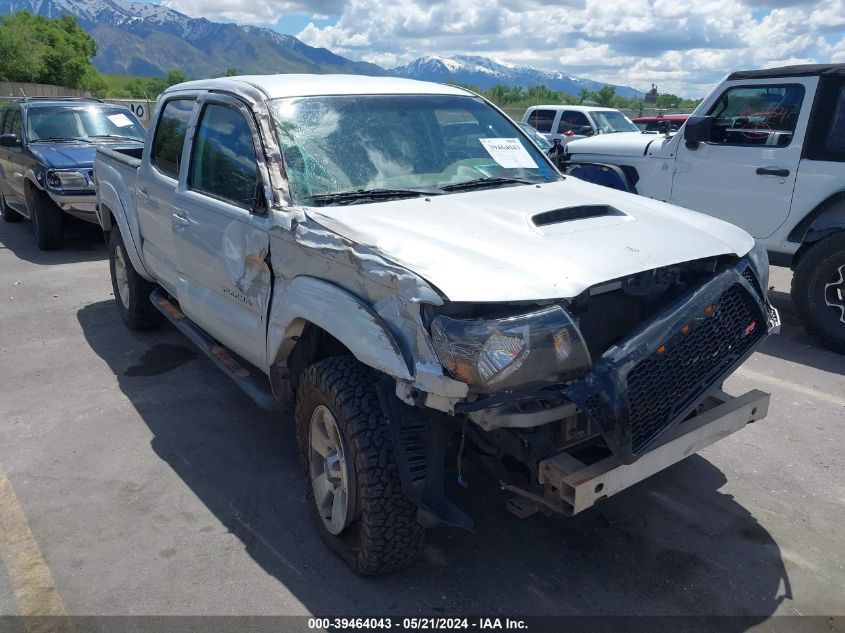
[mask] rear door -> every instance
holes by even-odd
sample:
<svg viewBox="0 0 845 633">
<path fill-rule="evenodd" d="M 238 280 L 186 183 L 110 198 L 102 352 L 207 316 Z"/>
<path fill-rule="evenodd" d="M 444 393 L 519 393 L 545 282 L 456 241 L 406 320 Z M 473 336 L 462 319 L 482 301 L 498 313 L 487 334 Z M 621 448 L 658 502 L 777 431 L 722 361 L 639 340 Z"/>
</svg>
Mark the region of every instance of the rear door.
<svg viewBox="0 0 845 633">
<path fill-rule="evenodd" d="M 178 277 L 177 255 L 174 243 L 174 232 L 172 216 L 175 196 L 183 161 L 183 155 L 187 131 L 196 102 L 195 96 L 170 98 L 163 104 L 148 149 L 150 160 L 142 162 L 136 194 L 136 203 L 143 242 L 144 262 L 170 293 L 175 295 Z"/>
<path fill-rule="evenodd" d="M 681 138 L 677 146 L 676 170 L 672 182 L 671 202 L 724 219 L 743 228 L 757 238 L 765 238 L 774 233 L 788 217 L 810 110 L 818 81 L 818 77 L 792 77 L 783 79 L 744 80 L 727 83 L 704 112 L 714 118 L 714 133 L 710 142 L 687 145 Z"/>
<path fill-rule="evenodd" d="M 190 157 L 172 211 L 173 232 L 180 270 L 177 295 L 183 312 L 216 339 L 262 370 L 266 367 L 266 319 L 271 287 L 271 275 L 267 261 L 269 246 L 269 221 L 266 202 L 267 190 L 257 164 L 264 159 L 260 137 L 250 109 L 237 99 L 225 95 L 207 94 L 201 97 L 190 135 Z"/>
</svg>

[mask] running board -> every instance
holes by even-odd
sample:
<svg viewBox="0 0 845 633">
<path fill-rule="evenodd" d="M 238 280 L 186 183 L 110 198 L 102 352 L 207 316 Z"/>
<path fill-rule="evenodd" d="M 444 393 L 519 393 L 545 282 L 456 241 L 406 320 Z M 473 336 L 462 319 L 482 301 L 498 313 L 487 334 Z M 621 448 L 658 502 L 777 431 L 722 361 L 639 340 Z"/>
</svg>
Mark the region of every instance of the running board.
<svg viewBox="0 0 845 633">
<path fill-rule="evenodd" d="M 227 350 L 216 342 L 182 313 L 180 309 L 170 301 L 162 290 L 156 289 L 150 296 L 151 302 L 175 327 L 185 335 L 220 369 L 228 376 L 262 409 L 269 412 L 282 412 L 282 406 L 272 395 L 267 377 L 256 368 L 249 369 L 245 367 Z"/>
</svg>

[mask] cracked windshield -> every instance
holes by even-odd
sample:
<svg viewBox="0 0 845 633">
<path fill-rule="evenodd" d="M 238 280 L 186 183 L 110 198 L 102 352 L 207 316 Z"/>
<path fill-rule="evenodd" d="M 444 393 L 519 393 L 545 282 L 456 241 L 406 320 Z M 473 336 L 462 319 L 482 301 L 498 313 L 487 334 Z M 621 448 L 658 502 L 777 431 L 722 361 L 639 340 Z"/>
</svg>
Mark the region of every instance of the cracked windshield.
<svg viewBox="0 0 845 633">
<path fill-rule="evenodd" d="M 535 146 L 509 120 L 477 98 L 444 95 L 374 95 L 291 98 L 275 100 L 271 104 L 294 200 L 306 205 L 350 204 L 390 198 L 411 197 L 510 185 L 550 182 L 560 178 Z"/>
</svg>

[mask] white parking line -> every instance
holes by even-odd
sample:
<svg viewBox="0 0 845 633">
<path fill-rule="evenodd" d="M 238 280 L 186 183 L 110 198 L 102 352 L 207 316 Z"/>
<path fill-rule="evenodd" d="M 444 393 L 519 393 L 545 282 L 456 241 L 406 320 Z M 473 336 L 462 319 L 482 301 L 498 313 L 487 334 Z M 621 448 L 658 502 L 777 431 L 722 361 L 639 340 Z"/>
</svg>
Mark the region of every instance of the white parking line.
<svg viewBox="0 0 845 633">
<path fill-rule="evenodd" d="M 760 383 L 777 387 L 836 405 L 841 407 L 845 407 L 845 397 L 840 396 L 822 391 L 756 372 L 741 366 L 734 374 Z"/>
</svg>

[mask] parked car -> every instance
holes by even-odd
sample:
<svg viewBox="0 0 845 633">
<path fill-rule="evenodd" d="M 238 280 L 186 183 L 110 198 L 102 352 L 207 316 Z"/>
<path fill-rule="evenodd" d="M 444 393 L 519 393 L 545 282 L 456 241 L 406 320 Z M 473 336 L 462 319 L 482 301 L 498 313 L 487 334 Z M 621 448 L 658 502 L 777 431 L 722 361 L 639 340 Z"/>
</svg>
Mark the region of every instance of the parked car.
<svg viewBox="0 0 845 633">
<path fill-rule="evenodd" d="M 292 408 L 317 530 L 360 574 L 382 573 L 409 564 L 420 550 L 425 526 L 444 525 L 470 528 L 474 523 L 444 493 L 444 477 L 461 477 L 470 454 L 496 473 L 492 486 L 510 491 L 509 508 L 520 517 L 538 511 L 574 514 L 766 415 L 769 395 L 754 391 L 733 399 L 719 387 L 779 323 L 766 298 L 768 267 L 765 251 L 744 231 L 714 218 L 563 177 L 512 121 L 485 100 L 458 87 L 395 78 L 330 75 L 276 75 L 199 80 L 171 87 L 159 98 L 144 151 L 98 148 L 95 166 L 100 222 L 107 237 L 116 308 L 129 329 L 153 327 L 166 317 L 262 406 Z M 485 478 L 465 482 L 481 490 Z"/>
<path fill-rule="evenodd" d="M 566 105 L 540 105 L 528 107 L 521 120 L 536 129 L 550 141 L 558 139 L 564 144 L 573 140 L 597 134 L 607 134 L 623 132 L 639 132 L 639 128 L 625 115 L 617 109 L 592 106 Z"/>
<path fill-rule="evenodd" d="M 683 115 L 678 114 L 672 115 L 646 116 L 635 118 L 631 121 L 639 128 L 641 132 L 650 133 L 663 133 L 665 127 L 665 132 L 670 133 L 677 132 L 690 115 Z"/>
<path fill-rule="evenodd" d="M 93 223 L 98 222 L 95 211 L 96 199 L 92 177 L 95 148 L 103 146 L 122 148 L 138 147 L 143 143 L 145 130 L 129 108 L 104 103 L 91 99 L 51 98 L 27 98 L 10 102 L 0 113 L 0 211 L 5 222 L 17 222 L 24 218 L 31 219 L 39 249 L 46 250 L 61 248 L 63 241 L 63 217 L 66 213 Z"/>
<path fill-rule="evenodd" d="M 663 200 L 727 220 L 749 231 L 767 248 L 772 264 L 793 269 L 791 296 L 805 329 L 828 348 L 845 353 L 845 64 L 800 66 L 735 72 L 716 86 L 672 139 L 645 135 L 621 139 L 606 137 L 583 140 L 566 145 L 569 163 L 611 165 L 624 171 L 628 189 L 650 198 Z"/>
</svg>

